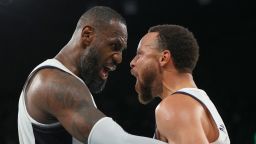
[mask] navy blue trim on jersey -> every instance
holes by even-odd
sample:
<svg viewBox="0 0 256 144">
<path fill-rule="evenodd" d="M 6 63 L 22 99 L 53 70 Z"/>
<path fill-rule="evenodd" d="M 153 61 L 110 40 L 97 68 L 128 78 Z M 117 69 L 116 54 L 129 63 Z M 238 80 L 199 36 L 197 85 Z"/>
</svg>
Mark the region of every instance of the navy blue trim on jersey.
<svg viewBox="0 0 256 144">
<path fill-rule="evenodd" d="M 203 103 L 196 97 L 189 93 L 181 91 L 177 91 L 173 93 L 170 95 L 178 94 L 182 94 L 190 96 L 202 104 L 203 104 L 204 107 L 204 103 Z M 157 139 L 157 135 L 156 132 L 154 132 L 153 139 Z M 156 128 L 156 123 L 155 126 Z"/>
<path fill-rule="evenodd" d="M 72 136 L 60 125 L 52 127 L 45 127 L 33 124 L 32 125 L 33 131 L 35 139 L 35 144 L 72 144 Z"/>
<path fill-rule="evenodd" d="M 203 107 L 206 107 L 205 104 L 195 96 L 189 93 L 181 91 L 177 91 L 175 92 L 171 95 L 176 94 L 182 94 L 190 96 L 197 101 L 202 104 Z M 208 108 L 206 108 L 207 110 L 208 111 L 209 111 Z"/>
</svg>

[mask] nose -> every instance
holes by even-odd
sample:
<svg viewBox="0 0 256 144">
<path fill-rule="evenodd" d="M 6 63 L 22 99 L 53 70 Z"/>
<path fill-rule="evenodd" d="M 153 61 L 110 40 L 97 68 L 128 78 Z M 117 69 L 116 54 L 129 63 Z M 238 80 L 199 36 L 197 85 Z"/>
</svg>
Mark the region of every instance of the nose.
<svg viewBox="0 0 256 144">
<path fill-rule="evenodd" d="M 120 64 L 122 61 L 122 52 L 118 52 L 113 55 L 113 60 L 114 60 L 116 64 Z"/>
<path fill-rule="evenodd" d="M 130 67 L 133 68 L 135 67 L 135 62 L 134 58 L 133 58 L 130 63 Z"/>
</svg>

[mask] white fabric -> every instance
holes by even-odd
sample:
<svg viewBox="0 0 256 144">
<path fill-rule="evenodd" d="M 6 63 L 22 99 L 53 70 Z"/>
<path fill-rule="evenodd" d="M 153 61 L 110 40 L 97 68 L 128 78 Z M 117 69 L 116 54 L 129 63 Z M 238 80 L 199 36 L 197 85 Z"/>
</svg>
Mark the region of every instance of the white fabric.
<svg viewBox="0 0 256 144">
<path fill-rule="evenodd" d="M 161 141 L 146 137 L 140 136 L 132 135 L 126 132 L 115 122 L 110 118 L 109 117 L 105 117 L 101 119 L 100 119 L 94 126 L 91 131 L 88 138 L 88 144 L 166 144 L 166 143 Z"/>
<path fill-rule="evenodd" d="M 53 127 L 61 125 L 58 123 L 49 124 L 45 124 L 38 122 L 30 116 L 26 109 L 24 91 L 26 88 L 27 82 L 24 86 L 19 99 L 18 116 L 18 128 L 19 140 L 20 144 L 35 144 L 35 138 L 33 132 L 32 124 L 33 124 L 44 127 Z M 62 70 L 72 75 L 78 79 L 83 83 L 85 83 L 83 81 L 69 70 L 62 64 L 57 60 L 55 59 L 49 59 L 40 64 L 35 68 L 32 71 L 29 76 L 29 78 L 39 69 L 42 67 L 47 66 L 52 66 Z M 73 139 L 73 144 L 83 144 L 80 142 L 74 138 Z M 91 98 L 93 102 L 95 107 L 96 107 L 96 105 L 92 96 L 91 94 Z"/>
<path fill-rule="evenodd" d="M 219 131 L 219 135 L 218 139 L 214 142 L 211 144 L 230 144 L 230 141 L 228 133 L 223 121 L 215 106 L 210 99 L 206 93 L 206 92 L 200 89 L 194 88 L 184 88 L 177 91 L 178 92 L 184 92 L 189 94 L 198 100 L 206 106 L 214 120 L 216 125 L 217 125 Z"/>
</svg>

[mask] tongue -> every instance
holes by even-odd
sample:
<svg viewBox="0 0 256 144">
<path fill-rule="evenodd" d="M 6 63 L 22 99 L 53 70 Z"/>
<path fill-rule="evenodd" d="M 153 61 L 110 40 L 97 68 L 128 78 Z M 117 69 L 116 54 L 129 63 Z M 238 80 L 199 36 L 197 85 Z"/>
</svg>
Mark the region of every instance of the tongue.
<svg viewBox="0 0 256 144">
<path fill-rule="evenodd" d="M 100 75 L 103 80 L 106 80 L 108 77 L 108 71 L 107 70 L 103 68 L 100 72 Z"/>
</svg>

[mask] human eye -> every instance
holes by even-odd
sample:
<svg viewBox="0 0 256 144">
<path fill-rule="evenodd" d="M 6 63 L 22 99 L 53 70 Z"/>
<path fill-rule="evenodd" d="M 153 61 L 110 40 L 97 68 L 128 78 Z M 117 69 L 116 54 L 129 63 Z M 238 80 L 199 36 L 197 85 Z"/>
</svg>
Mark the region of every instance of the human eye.
<svg viewBox="0 0 256 144">
<path fill-rule="evenodd" d="M 135 59 L 138 60 L 141 56 L 141 52 L 139 51 L 138 51 L 135 56 Z"/>
<path fill-rule="evenodd" d="M 113 51 L 122 51 L 123 50 L 121 44 L 119 42 L 115 42 L 114 44 L 113 42 L 111 46 Z"/>
</svg>

